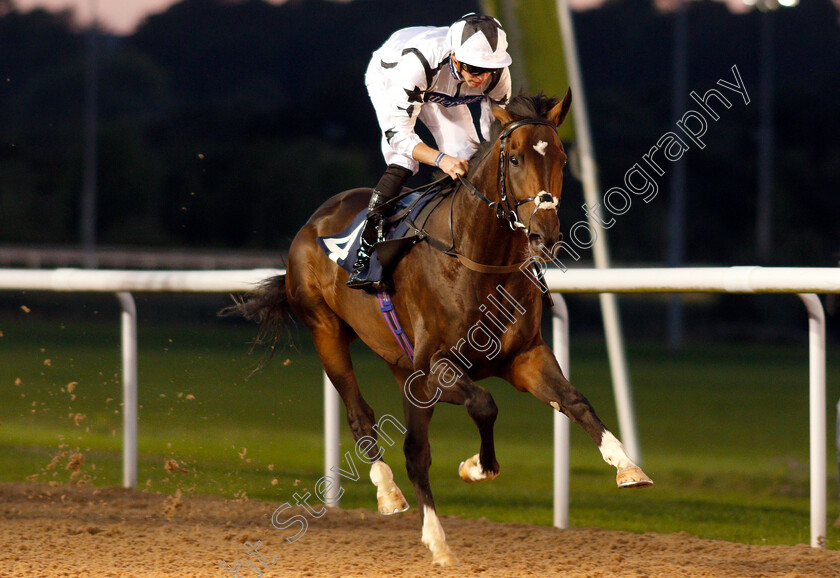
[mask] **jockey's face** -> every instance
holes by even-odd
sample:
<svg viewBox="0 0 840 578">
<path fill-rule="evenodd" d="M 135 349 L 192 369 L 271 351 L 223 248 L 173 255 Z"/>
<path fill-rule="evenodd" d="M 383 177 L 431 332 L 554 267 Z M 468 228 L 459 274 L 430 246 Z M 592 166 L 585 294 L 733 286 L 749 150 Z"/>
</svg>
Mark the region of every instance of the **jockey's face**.
<svg viewBox="0 0 840 578">
<path fill-rule="evenodd" d="M 479 87 L 486 82 L 493 72 L 491 70 L 474 67 L 460 62 L 452 56 L 453 60 L 457 69 L 469 86 L 475 88 Z"/>
<path fill-rule="evenodd" d="M 487 72 L 477 75 L 475 75 L 463 69 L 462 75 L 469 86 L 475 88 L 479 87 L 486 82 L 489 77 L 490 77 L 491 73 Z"/>
</svg>

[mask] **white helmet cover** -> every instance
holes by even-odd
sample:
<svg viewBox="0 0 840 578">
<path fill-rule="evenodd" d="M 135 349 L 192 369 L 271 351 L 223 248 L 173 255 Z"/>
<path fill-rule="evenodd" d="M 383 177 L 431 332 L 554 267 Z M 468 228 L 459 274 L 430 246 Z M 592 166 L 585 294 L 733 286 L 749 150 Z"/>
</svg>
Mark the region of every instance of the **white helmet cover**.
<svg viewBox="0 0 840 578">
<path fill-rule="evenodd" d="M 506 34 L 498 20 L 490 16 L 471 13 L 466 15 L 451 25 L 447 37 L 456 59 L 461 62 L 478 67 L 492 69 L 499 69 L 511 65 L 512 57 L 506 52 L 508 45 Z"/>
</svg>

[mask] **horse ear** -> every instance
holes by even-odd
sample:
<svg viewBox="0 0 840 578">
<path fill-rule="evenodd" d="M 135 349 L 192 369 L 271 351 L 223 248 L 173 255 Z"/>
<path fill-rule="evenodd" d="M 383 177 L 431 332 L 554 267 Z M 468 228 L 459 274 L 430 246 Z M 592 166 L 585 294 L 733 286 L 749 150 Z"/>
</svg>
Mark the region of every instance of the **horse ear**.
<svg viewBox="0 0 840 578">
<path fill-rule="evenodd" d="M 570 108 L 572 97 L 571 88 L 569 88 L 563 100 L 549 111 L 547 116 L 548 120 L 555 124 L 556 126 L 560 126 L 564 120 Z"/>
<path fill-rule="evenodd" d="M 514 121 L 514 117 L 505 109 L 494 104 L 492 107 L 492 111 L 496 119 L 504 126 Z"/>
</svg>

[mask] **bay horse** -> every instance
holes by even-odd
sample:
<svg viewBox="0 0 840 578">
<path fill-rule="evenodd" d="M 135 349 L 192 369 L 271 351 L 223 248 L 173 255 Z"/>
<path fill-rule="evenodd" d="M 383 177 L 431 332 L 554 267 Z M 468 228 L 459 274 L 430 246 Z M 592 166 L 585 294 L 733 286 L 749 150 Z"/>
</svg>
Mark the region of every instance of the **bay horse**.
<svg viewBox="0 0 840 578">
<path fill-rule="evenodd" d="M 434 564 L 445 566 L 457 564 L 437 515 L 429 480 L 431 457 L 428 431 L 436 403 L 462 404 L 478 428 L 480 452 L 460 464 L 459 475 L 467 483 L 494 479 L 501 471 L 495 455 L 493 431 L 498 409 L 490 393 L 474 382 L 494 375 L 503 378 L 520 391 L 529 392 L 582 427 L 597 445 L 605 461 L 616 468 L 618 487 L 646 487 L 653 483 L 626 453 L 621 443 L 600 421 L 587 399 L 567 380 L 541 334 L 542 292 L 521 266 L 530 258 L 560 249 L 560 226 L 556 207 L 560 199 L 566 154 L 556 131 L 566 116 L 571 104 L 571 90 L 563 99 L 518 95 L 505 108 L 493 107 L 495 121 L 491 137 L 470 160 L 470 172 L 454 192 L 444 197 L 422 225 L 423 237 L 395 264 L 390 279 L 393 308 L 415 350 L 401 348 L 381 314 L 378 296 L 345 286 L 348 275 L 319 248 L 316 238 L 340 233 L 367 204 L 372 190 L 360 187 L 329 198 L 298 232 L 290 246 L 286 274 L 264 280 L 257 288 L 226 310 L 261 322 L 260 336 L 273 334 L 288 319 L 290 310 L 310 331 L 324 370 L 341 396 L 354 440 L 377 437 L 375 414 L 363 397 L 352 367 L 349 344 L 358 337 L 387 363 L 402 392 L 406 432 L 404 443 L 406 466 L 422 516 L 422 541 L 431 551 Z M 383 515 L 404 511 L 409 507 L 377 445 L 368 441 L 362 445 L 371 462 L 370 479 L 377 488 L 378 509 Z"/>
</svg>

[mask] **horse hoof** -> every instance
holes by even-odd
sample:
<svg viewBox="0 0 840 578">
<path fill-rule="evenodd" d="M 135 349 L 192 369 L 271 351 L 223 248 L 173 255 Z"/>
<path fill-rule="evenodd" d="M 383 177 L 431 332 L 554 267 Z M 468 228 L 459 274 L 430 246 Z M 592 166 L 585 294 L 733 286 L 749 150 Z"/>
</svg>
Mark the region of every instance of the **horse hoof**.
<svg viewBox="0 0 840 578">
<path fill-rule="evenodd" d="M 393 489 L 382 495 L 377 496 L 378 506 L 379 513 L 383 515 L 390 515 L 400 513 L 409 509 L 409 505 L 403 495 L 399 488 L 395 486 Z"/>
<path fill-rule="evenodd" d="M 433 555 L 433 565 L 444 567 L 451 567 L 458 566 L 459 562 L 455 556 L 451 551 L 446 551 Z"/>
<path fill-rule="evenodd" d="M 642 488 L 654 485 L 653 482 L 638 466 L 631 466 L 618 471 L 616 479 L 617 483 L 619 489 L 626 488 Z"/>
<path fill-rule="evenodd" d="M 479 462 L 479 455 L 477 454 L 465 461 L 460 463 L 458 471 L 462 480 L 468 483 L 472 483 L 495 479 L 498 475 L 498 472 L 492 472 L 484 471 Z"/>
</svg>

